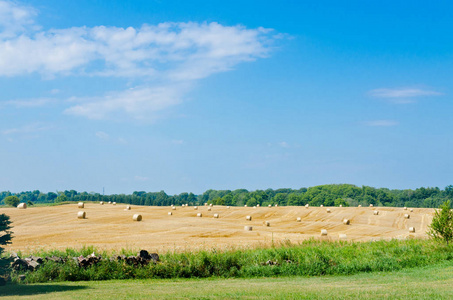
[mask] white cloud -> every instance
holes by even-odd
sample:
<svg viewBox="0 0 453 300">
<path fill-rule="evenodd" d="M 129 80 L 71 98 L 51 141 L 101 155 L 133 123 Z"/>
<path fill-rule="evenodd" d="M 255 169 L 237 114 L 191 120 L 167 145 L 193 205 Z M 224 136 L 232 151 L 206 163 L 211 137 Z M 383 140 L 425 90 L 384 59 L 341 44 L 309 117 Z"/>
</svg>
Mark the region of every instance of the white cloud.
<svg viewBox="0 0 453 300">
<path fill-rule="evenodd" d="M 381 98 L 412 98 L 426 96 L 438 96 L 443 94 L 441 93 L 436 91 L 420 89 L 418 88 L 396 88 L 394 89 L 383 88 L 379 89 L 375 89 L 370 91 L 369 94 L 374 97 Z"/>
<path fill-rule="evenodd" d="M 12 100 L 6 101 L 1 104 L 0 103 L 0 107 L 5 106 L 11 106 L 17 108 L 32 108 L 41 107 L 46 105 L 50 103 L 53 103 L 57 100 L 50 98 L 35 98 L 37 99 L 17 100 Z"/>
<path fill-rule="evenodd" d="M 20 127 L 14 128 L 5 129 L 1 131 L 3 135 L 12 135 L 27 134 L 34 133 L 51 129 L 51 126 L 49 126 L 39 123 L 36 123 L 32 124 L 28 124 Z"/>
<path fill-rule="evenodd" d="M 109 139 L 109 134 L 106 133 L 102 131 L 97 131 L 95 135 L 100 139 L 102 140 L 106 140 Z"/>
<path fill-rule="evenodd" d="M 137 181 L 143 182 L 144 181 L 148 181 L 149 179 L 148 177 L 138 176 L 134 176 L 134 180 Z"/>
<path fill-rule="evenodd" d="M 83 116 L 92 119 L 103 119 L 109 116 L 125 113 L 139 119 L 147 118 L 152 113 L 168 108 L 181 102 L 181 95 L 184 91 L 184 87 L 176 86 L 171 87 L 167 86 L 153 88 L 149 87 L 139 87 L 116 93 L 110 93 L 102 97 L 98 97 L 75 99 L 72 100 L 80 103 L 65 110 L 65 113 L 74 115 Z"/>
<path fill-rule="evenodd" d="M 144 25 L 139 28 L 125 28 L 101 26 L 91 27 L 75 27 L 64 29 L 40 30 L 34 26 L 33 17 L 37 14 L 34 9 L 20 6 L 10 1 L 0 0 L 0 16 L 7 16 L 0 23 L 0 76 L 20 76 L 36 72 L 47 79 L 72 75 L 114 77 L 124 77 L 143 81 L 130 90 L 111 92 L 99 97 L 86 96 L 76 99 L 78 103 L 66 109 L 65 113 L 96 119 L 101 119 L 119 113 L 131 115 L 136 118 L 144 118 L 150 113 L 160 111 L 182 102 L 185 95 L 196 80 L 204 78 L 216 73 L 230 70 L 240 63 L 267 56 L 270 50 L 270 43 L 276 38 L 271 29 L 248 29 L 242 26 L 226 26 L 216 23 L 198 23 L 194 22 L 180 23 L 166 22 L 156 25 Z"/>
<path fill-rule="evenodd" d="M 376 127 L 388 127 L 395 126 L 399 124 L 397 121 L 391 120 L 376 120 L 372 121 L 370 121 L 363 123 L 367 126 Z"/>
<path fill-rule="evenodd" d="M 34 20 L 33 20 L 37 13 L 37 11 L 33 8 L 21 5 L 11 1 L 0 0 L 0 38 L 15 37 L 19 32 L 23 32 L 30 28 L 37 29 L 34 25 Z"/>
<path fill-rule="evenodd" d="M 284 142 L 280 142 L 279 145 L 280 146 L 284 148 L 289 148 L 290 147 L 288 143 L 283 141 Z"/>
</svg>

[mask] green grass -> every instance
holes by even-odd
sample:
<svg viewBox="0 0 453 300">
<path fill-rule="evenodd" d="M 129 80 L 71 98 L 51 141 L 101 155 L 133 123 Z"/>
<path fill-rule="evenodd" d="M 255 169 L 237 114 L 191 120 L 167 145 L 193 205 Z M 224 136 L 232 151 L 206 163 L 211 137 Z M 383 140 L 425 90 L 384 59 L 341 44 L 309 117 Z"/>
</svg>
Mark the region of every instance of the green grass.
<svg viewBox="0 0 453 300">
<path fill-rule="evenodd" d="M 0 295 L 6 299 L 153 299 L 453 299 L 453 261 L 447 261 L 442 263 L 425 267 L 414 268 L 391 272 L 364 273 L 346 276 L 294 277 L 261 278 L 243 279 L 226 279 L 222 278 L 208 279 L 177 279 L 173 280 L 165 279 L 95 281 L 88 281 L 18 285 L 10 284 L 4 287 L 0 287 Z"/>
<path fill-rule="evenodd" d="M 32 283 L 54 281 L 82 281 L 93 280 L 171 278 L 207 278 L 212 277 L 235 278 L 243 278 L 287 276 L 350 275 L 365 272 L 395 271 L 403 269 L 431 265 L 444 261 L 453 260 L 453 248 L 444 246 L 428 240 L 400 240 L 359 243 L 337 242 L 325 242 L 311 240 L 298 244 L 288 243 L 271 248 L 218 250 L 214 249 L 207 251 L 175 253 L 170 252 L 161 255 L 161 259 L 159 263 L 141 267 L 135 267 L 123 261 L 113 261 L 105 260 L 95 266 L 80 269 L 71 257 L 85 256 L 94 251 L 106 258 L 111 257 L 110 253 L 104 252 L 98 253 L 94 248 L 90 247 L 79 250 L 68 249 L 64 252 L 36 253 L 43 257 L 53 255 L 69 258 L 66 264 L 49 262 L 40 267 L 37 271 L 26 273 L 26 283 Z M 12 280 L 15 281 L 22 272 L 12 273 Z M 276 265 L 265 265 L 268 260 L 277 263 Z"/>
</svg>

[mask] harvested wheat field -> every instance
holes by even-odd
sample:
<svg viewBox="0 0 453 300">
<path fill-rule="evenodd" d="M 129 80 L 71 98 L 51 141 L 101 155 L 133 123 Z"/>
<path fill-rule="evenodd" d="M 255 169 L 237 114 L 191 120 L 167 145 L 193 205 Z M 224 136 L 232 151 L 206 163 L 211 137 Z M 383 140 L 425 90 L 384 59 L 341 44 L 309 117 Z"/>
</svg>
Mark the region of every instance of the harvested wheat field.
<svg viewBox="0 0 453 300">
<path fill-rule="evenodd" d="M 131 210 L 125 210 L 126 204 L 110 205 L 112 204 L 85 203 L 83 210 L 86 214 L 86 218 L 78 219 L 78 203 L 65 205 L 44 207 L 31 207 L 26 209 L 8 208 L 0 208 L 0 212 L 11 216 L 14 236 L 12 245 L 6 246 L 7 250 L 29 253 L 39 250 L 74 248 L 91 245 L 106 250 L 136 249 L 140 248 L 159 252 L 193 250 L 216 247 L 266 245 L 275 242 L 289 240 L 295 243 L 312 237 L 329 240 L 338 240 L 341 233 L 341 240 L 358 241 L 398 238 L 427 238 L 426 231 L 433 217 L 434 209 L 416 208 L 411 212 L 402 208 L 385 207 L 330 207 L 330 213 L 326 212 L 326 207 L 259 207 L 237 207 L 213 206 L 210 212 L 207 207 L 201 206 L 196 210 L 192 207 L 177 207 L 176 211 L 169 207 L 131 206 Z M 133 220 L 134 214 L 141 214 L 142 220 L 137 222 Z M 253 231 L 245 231 L 243 226 L 252 226 Z M 321 236 L 321 229 L 327 230 L 327 236 Z M 343 224 L 343 219 L 349 219 L 350 225 Z M 414 227 L 416 232 L 409 232 L 409 227 Z M 246 220 L 246 216 L 252 216 L 251 221 Z M 270 221 L 270 226 L 266 226 L 265 221 Z M 405 218 L 404 214 L 410 214 L 410 218 Z M 197 217 L 197 213 L 202 213 L 202 217 Z M 214 214 L 218 214 L 218 218 L 214 218 Z M 379 214 L 374 214 L 377 209 Z"/>
</svg>

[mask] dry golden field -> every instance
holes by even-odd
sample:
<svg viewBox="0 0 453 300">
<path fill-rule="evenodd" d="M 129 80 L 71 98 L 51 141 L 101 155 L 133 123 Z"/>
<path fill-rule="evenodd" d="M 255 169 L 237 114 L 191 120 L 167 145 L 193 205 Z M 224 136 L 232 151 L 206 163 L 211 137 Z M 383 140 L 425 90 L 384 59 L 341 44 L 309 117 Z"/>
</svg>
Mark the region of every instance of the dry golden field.
<svg viewBox="0 0 453 300">
<path fill-rule="evenodd" d="M 432 219 L 434 210 L 425 208 L 414 208 L 412 213 L 409 209 L 382 207 L 328 207 L 332 211 L 328 214 L 325 207 L 256 207 L 236 207 L 214 206 L 210 212 L 206 206 L 200 206 L 197 211 L 192 207 L 176 207 L 176 211 L 168 207 L 130 206 L 132 210 L 125 210 L 126 204 L 113 204 L 85 203 L 85 208 L 79 209 L 76 204 L 44 207 L 28 207 L 27 209 L 5 208 L 0 209 L 0 213 L 5 213 L 11 217 L 14 235 L 13 242 L 6 250 L 28 253 L 43 249 L 53 249 L 78 248 L 91 245 L 103 250 L 142 249 L 159 252 L 193 250 L 205 248 L 222 248 L 230 246 L 249 246 L 264 245 L 285 240 L 295 243 L 312 237 L 333 240 L 338 240 L 340 234 L 346 234 L 349 241 L 363 241 L 396 238 L 427 238 L 426 231 Z M 139 212 L 143 217 L 142 222 L 133 222 L 132 217 Z M 86 211 L 86 219 L 77 219 L 78 211 Z M 245 225 L 254 226 L 252 231 L 244 231 Z M 321 229 L 326 229 L 329 235 L 321 237 Z M 350 219 L 350 225 L 343 225 L 344 218 Z M 409 233 L 409 227 L 415 227 L 416 233 Z M 269 227 L 264 225 L 265 220 L 271 222 Z M 246 221 L 246 216 L 252 216 L 252 221 Z M 404 218 L 404 214 L 411 214 L 409 219 Z M 203 217 L 197 217 L 197 213 L 202 213 Z M 219 218 L 213 218 L 214 214 L 219 214 Z M 378 215 L 373 214 L 375 210 L 379 211 Z M 301 221 L 296 221 L 299 216 Z"/>
</svg>

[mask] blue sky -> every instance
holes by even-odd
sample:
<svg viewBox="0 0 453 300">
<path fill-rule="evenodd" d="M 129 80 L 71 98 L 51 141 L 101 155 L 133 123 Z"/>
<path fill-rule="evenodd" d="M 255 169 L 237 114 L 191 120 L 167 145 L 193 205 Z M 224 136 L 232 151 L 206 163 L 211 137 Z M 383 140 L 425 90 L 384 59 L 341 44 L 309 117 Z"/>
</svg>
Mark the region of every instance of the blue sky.
<svg viewBox="0 0 453 300">
<path fill-rule="evenodd" d="M 446 1 L 436 1 L 435 5 L 420 1 L 278 1 L 118 1 L 0 0 L 0 162 L 2 166 L 0 189 L 15 192 L 38 189 L 42 191 L 70 190 L 116 193 L 130 193 L 136 190 L 201 193 L 208 189 L 238 189 L 295 188 L 334 183 L 347 183 L 400 189 L 433 186 L 443 188 L 452 183 L 452 132 L 453 126 L 451 92 L 453 53 L 451 10 L 453 5 Z"/>
</svg>

